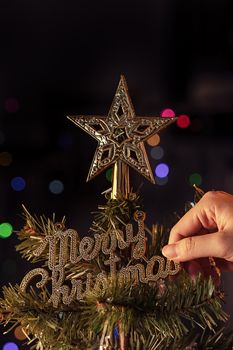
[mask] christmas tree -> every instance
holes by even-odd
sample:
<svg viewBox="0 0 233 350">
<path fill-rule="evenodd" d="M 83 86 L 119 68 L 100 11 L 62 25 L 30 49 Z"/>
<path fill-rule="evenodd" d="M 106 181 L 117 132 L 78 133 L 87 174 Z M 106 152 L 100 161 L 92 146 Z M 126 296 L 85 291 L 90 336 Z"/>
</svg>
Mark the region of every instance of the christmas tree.
<svg viewBox="0 0 233 350">
<path fill-rule="evenodd" d="M 77 231 L 66 227 L 65 217 L 59 223 L 53 218 L 32 216 L 23 205 L 25 225 L 17 234 L 20 241 L 16 248 L 23 257 L 37 266 L 28 272 L 19 285 L 3 286 L 3 296 L 0 300 L 0 310 L 2 321 L 9 332 L 20 324 L 31 349 L 49 350 L 94 349 L 147 350 L 162 349 L 224 349 L 228 350 L 233 348 L 233 333 L 224 329 L 227 316 L 223 310 L 224 294 L 211 276 L 219 277 L 213 258 L 209 258 L 209 267 L 213 272 L 206 275 L 190 276 L 182 265 L 164 258 L 161 253 L 162 247 L 167 243 L 170 228 L 156 223 L 150 228 L 146 226 L 146 215 L 140 195 L 130 187 L 129 166 L 154 184 L 154 179 L 144 145 L 146 140 L 175 121 L 175 118 L 143 117 L 136 117 L 129 95 L 124 77 L 122 75 L 107 117 L 95 116 L 69 116 L 68 118 L 97 140 L 98 144 L 88 176 L 90 180 L 112 166 L 112 187 L 104 192 L 105 202 L 95 213 L 89 236 L 80 237 Z M 203 193 L 201 189 L 195 188 L 194 203 L 199 200 Z M 189 209 L 191 203 L 186 205 L 185 210 Z"/>
</svg>

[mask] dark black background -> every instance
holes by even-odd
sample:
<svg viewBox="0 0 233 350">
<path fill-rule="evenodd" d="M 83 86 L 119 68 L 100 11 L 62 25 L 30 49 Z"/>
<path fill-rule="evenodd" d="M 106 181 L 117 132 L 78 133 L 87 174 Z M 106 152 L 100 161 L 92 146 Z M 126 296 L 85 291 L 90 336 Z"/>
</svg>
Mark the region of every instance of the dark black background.
<svg viewBox="0 0 233 350">
<path fill-rule="evenodd" d="M 233 115 L 233 5 L 231 0 L 211 1 L 190 0 L 116 1 L 77 1 L 1 0 L 0 5 L 0 129 L 2 137 L 0 152 L 9 152 L 12 156 L 12 163 L 8 166 L 0 166 L 0 222 L 10 221 L 16 231 L 22 227 L 21 206 L 23 202 L 32 214 L 51 216 L 55 212 L 58 219 L 67 216 L 67 226 L 75 228 L 86 235 L 92 219 L 91 213 L 103 199 L 101 192 L 110 186 L 103 174 L 89 183 L 85 182 L 95 149 L 96 141 L 65 119 L 67 114 L 90 114 L 107 115 L 121 74 L 125 75 L 137 115 L 158 115 L 163 108 L 170 107 L 178 114 L 188 114 L 191 120 L 191 127 L 181 130 L 175 124 L 161 132 L 161 145 L 165 151 L 164 159 L 170 166 L 169 183 L 164 186 L 153 185 L 131 172 L 132 182 L 137 185 L 143 182 L 142 193 L 149 223 L 168 220 L 175 211 L 182 211 L 185 201 L 193 199 L 193 190 L 187 178 L 196 171 L 202 175 L 202 185 L 203 190 L 220 189 L 233 193 L 233 149 L 231 120 Z M 15 250 L 16 239 L 14 235 L 0 242 L 0 266 L 1 284 L 19 282 L 27 270 L 33 268 L 21 260 Z M 11 188 L 10 181 L 15 176 L 23 176 L 27 182 L 23 192 L 16 192 Z M 60 179 L 64 184 L 63 194 L 56 195 L 49 192 L 48 185 L 52 179 Z M 6 111 L 5 105 L 8 98 L 16 98 L 19 104 L 18 110 L 12 114 Z M 233 277 L 228 275 L 222 279 L 227 295 L 231 294 Z M 14 335 L 6 336 L 0 335 L 0 342 L 14 339 Z M 232 304 L 228 296 L 226 307 L 231 314 Z M 157 162 L 151 160 L 152 166 Z"/>
</svg>

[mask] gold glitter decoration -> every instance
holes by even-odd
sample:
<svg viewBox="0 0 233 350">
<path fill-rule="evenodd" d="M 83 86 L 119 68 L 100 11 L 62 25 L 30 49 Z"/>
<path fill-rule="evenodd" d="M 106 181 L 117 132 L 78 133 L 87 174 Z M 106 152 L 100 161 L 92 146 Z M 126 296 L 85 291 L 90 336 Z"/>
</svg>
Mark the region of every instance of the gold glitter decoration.
<svg viewBox="0 0 233 350">
<path fill-rule="evenodd" d="M 144 223 L 146 216 L 144 212 L 142 211 L 136 211 L 134 214 L 134 218 L 135 220 L 138 224 L 138 234 L 136 238 L 134 238 L 134 240 L 136 239 L 137 243 L 134 248 L 133 251 L 132 256 L 134 259 L 138 259 L 142 257 L 144 257 L 146 250 L 146 241 L 147 239 L 145 235 L 145 230 Z"/>
<path fill-rule="evenodd" d="M 154 178 L 145 149 L 144 142 L 152 136 L 168 126 L 175 121 L 175 118 L 147 117 L 136 117 L 135 112 L 129 94 L 125 78 L 122 75 L 111 106 L 107 116 L 98 116 L 94 115 L 86 116 L 81 115 L 75 116 L 68 116 L 68 118 L 98 141 L 98 145 L 94 157 L 87 179 L 88 181 L 96 176 L 113 164 L 120 166 L 122 162 L 133 168 L 154 184 Z M 124 176 L 121 176 L 121 180 L 124 180 Z"/>
<path fill-rule="evenodd" d="M 51 295 L 49 301 L 56 309 L 60 303 L 68 305 L 75 300 L 83 300 L 85 296 L 92 288 L 106 290 L 108 277 L 115 279 L 119 277 L 120 282 L 127 282 L 135 284 L 142 283 L 150 283 L 174 274 L 179 271 L 179 264 L 173 263 L 160 256 L 152 256 L 149 261 L 146 257 L 147 240 L 144 222 L 146 217 L 143 211 L 137 210 L 134 214 L 134 220 L 137 226 L 137 230 L 135 234 L 133 225 L 130 223 L 126 225 L 124 231 L 114 227 L 100 234 L 95 233 L 93 237 L 84 237 L 80 239 L 78 232 L 71 229 L 65 229 L 64 222 L 54 224 L 54 232 L 46 236 L 34 252 L 35 256 L 39 257 L 48 246 L 48 268 L 51 272 L 51 278 L 45 269 L 39 268 L 30 271 L 24 278 L 20 286 L 24 292 L 32 279 L 37 275 L 41 276 L 41 281 L 37 282 L 36 286 L 41 289 L 46 283 L 51 282 Z M 107 116 L 68 116 L 69 119 L 97 140 L 98 144 L 87 180 L 91 179 L 114 164 L 113 175 L 113 181 L 111 199 L 127 199 L 132 200 L 132 194 L 130 190 L 129 175 L 129 165 L 154 184 L 154 179 L 145 149 L 144 142 L 173 122 L 176 118 L 144 117 L 136 117 L 132 103 L 129 95 L 125 79 L 122 75 L 111 106 Z M 85 262 L 90 262 L 94 259 L 98 259 L 100 254 L 107 257 L 103 262 L 107 269 L 92 277 L 91 271 L 87 273 L 86 278 L 77 279 L 66 276 L 65 269 L 67 265 Z M 121 253 L 123 249 L 128 249 L 130 262 L 126 267 L 122 266 Z"/>
<path fill-rule="evenodd" d="M 43 268 L 37 268 L 29 272 L 23 279 L 21 283 L 20 288 L 25 292 L 27 287 L 36 276 L 41 276 L 41 280 L 36 283 L 37 288 L 43 288 L 50 280 L 52 292 L 49 301 L 56 308 L 62 303 L 67 306 L 75 300 L 81 300 L 85 299 L 85 295 L 93 288 L 97 290 L 105 291 L 107 287 L 107 280 L 109 276 L 114 279 L 119 278 L 120 283 L 131 283 L 133 284 L 154 282 L 161 278 L 176 274 L 180 268 L 180 264 L 167 260 L 160 256 L 152 256 L 148 262 L 145 256 L 147 239 L 144 222 L 146 217 L 145 213 L 140 210 L 136 210 L 134 214 L 134 219 L 137 225 L 137 231 L 135 234 L 132 224 L 127 224 L 124 231 L 116 229 L 100 234 L 95 234 L 94 238 L 88 237 L 84 237 L 80 240 L 78 233 L 72 229 L 66 229 L 62 225 L 56 224 L 54 234 L 46 236 L 34 253 L 36 256 L 40 256 L 48 245 L 49 250 L 48 257 L 48 268 L 51 272 L 50 278 L 48 271 Z M 90 261 L 99 257 L 99 253 L 108 257 L 103 263 L 109 271 L 102 271 L 98 274 L 94 276 L 89 271 L 86 276 L 86 281 L 79 279 L 72 278 L 69 284 L 65 284 L 69 281 L 65 274 L 66 263 L 76 264 L 82 261 Z M 121 262 L 120 251 L 128 248 L 131 247 L 131 254 L 132 262 L 138 260 L 139 262 L 123 267 Z"/>
<path fill-rule="evenodd" d="M 48 281 L 49 277 L 48 271 L 42 268 L 37 268 L 28 272 L 23 279 L 20 285 L 21 290 L 24 292 L 26 291 L 27 286 L 35 276 L 41 275 L 41 281 L 37 282 L 36 284 L 37 288 L 41 288 L 45 286 L 45 285 Z"/>
</svg>

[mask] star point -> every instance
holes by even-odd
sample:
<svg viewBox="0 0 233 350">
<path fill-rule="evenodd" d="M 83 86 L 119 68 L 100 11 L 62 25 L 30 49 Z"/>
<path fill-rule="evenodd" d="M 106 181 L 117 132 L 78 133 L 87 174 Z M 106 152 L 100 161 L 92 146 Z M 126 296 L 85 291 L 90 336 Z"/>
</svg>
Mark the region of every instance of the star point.
<svg viewBox="0 0 233 350">
<path fill-rule="evenodd" d="M 87 182 L 118 161 L 125 163 L 134 169 L 154 184 L 155 182 L 151 167 L 145 149 L 144 142 L 153 135 L 157 133 L 175 121 L 175 118 L 162 118 L 157 116 L 151 117 L 137 117 L 129 94 L 126 81 L 122 74 L 109 111 L 108 116 L 97 116 L 93 115 L 87 116 L 80 115 L 68 116 L 69 121 L 70 120 L 98 141 L 98 145 L 88 174 Z"/>
</svg>

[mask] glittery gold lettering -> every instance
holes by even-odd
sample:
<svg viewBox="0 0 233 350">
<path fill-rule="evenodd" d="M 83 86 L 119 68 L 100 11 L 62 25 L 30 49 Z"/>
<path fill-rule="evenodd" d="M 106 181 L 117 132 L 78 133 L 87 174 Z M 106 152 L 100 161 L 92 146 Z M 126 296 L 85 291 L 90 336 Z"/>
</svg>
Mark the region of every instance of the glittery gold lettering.
<svg viewBox="0 0 233 350">
<path fill-rule="evenodd" d="M 49 278 L 49 274 L 48 274 L 47 270 L 46 270 L 42 268 L 37 268 L 28 272 L 24 277 L 20 285 L 21 290 L 24 292 L 26 291 L 27 286 L 35 276 L 41 275 L 41 281 L 37 282 L 36 284 L 37 288 L 42 288 L 47 282 Z"/>
<path fill-rule="evenodd" d="M 111 277 L 115 278 L 117 273 L 116 263 L 121 260 L 120 259 L 120 258 L 115 255 L 116 254 L 110 253 L 110 256 L 108 261 L 107 259 L 104 263 L 105 265 L 109 265 L 110 267 L 110 273 Z"/>
<path fill-rule="evenodd" d="M 99 234 L 95 234 L 94 239 L 95 237 L 95 243 L 93 239 L 89 237 L 85 237 L 81 240 L 79 248 L 80 254 L 83 259 L 87 261 L 90 261 L 97 257 L 99 254 L 101 246 L 101 237 Z"/>
<path fill-rule="evenodd" d="M 143 283 L 147 283 L 147 279 L 145 275 L 145 269 L 144 265 L 140 264 L 135 264 L 137 265 L 131 265 L 127 267 L 122 268 L 119 272 L 119 282 L 122 283 L 129 283 L 131 282 L 135 284 L 138 284 L 139 281 Z"/>
<path fill-rule="evenodd" d="M 107 277 L 118 278 L 120 283 L 131 283 L 134 285 L 140 283 L 148 283 L 155 282 L 159 279 L 164 279 L 169 275 L 173 275 L 177 274 L 180 268 L 179 264 L 159 256 L 152 256 L 147 262 L 146 255 L 146 244 L 147 240 L 144 223 L 145 219 L 145 212 L 137 210 L 134 214 L 134 219 L 137 224 L 138 232 L 134 234 L 132 224 L 127 224 L 124 231 L 117 229 L 99 234 L 95 234 L 93 238 L 89 237 L 85 237 L 80 240 L 77 231 L 71 229 L 65 230 L 62 224 L 55 225 L 55 231 L 53 235 L 46 236 L 38 248 L 34 252 L 35 256 L 40 256 L 44 251 L 48 244 L 48 268 L 52 273 L 50 279 L 48 271 L 42 268 L 38 268 L 28 272 L 20 284 L 20 288 L 24 291 L 35 276 L 41 276 L 41 280 L 36 283 L 37 288 L 43 288 L 51 279 L 51 286 L 52 292 L 49 300 L 55 308 L 61 303 L 67 305 L 76 300 L 83 300 L 87 294 L 91 289 L 105 291 L 107 287 Z M 94 276 L 88 271 L 85 281 L 82 279 L 68 278 L 65 273 L 66 263 L 77 264 L 82 260 L 86 261 L 90 261 L 98 257 L 100 252 L 109 258 L 103 262 L 108 267 L 108 271 L 102 271 L 98 274 Z M 140 259 L 140 263 L 126 266 L 122 266 L 120 251 L 128 248 L 131 247 L 131 255 L 132 261 Z M 64 284 L 65 280 L 69 284 Z"/>
</svg>

